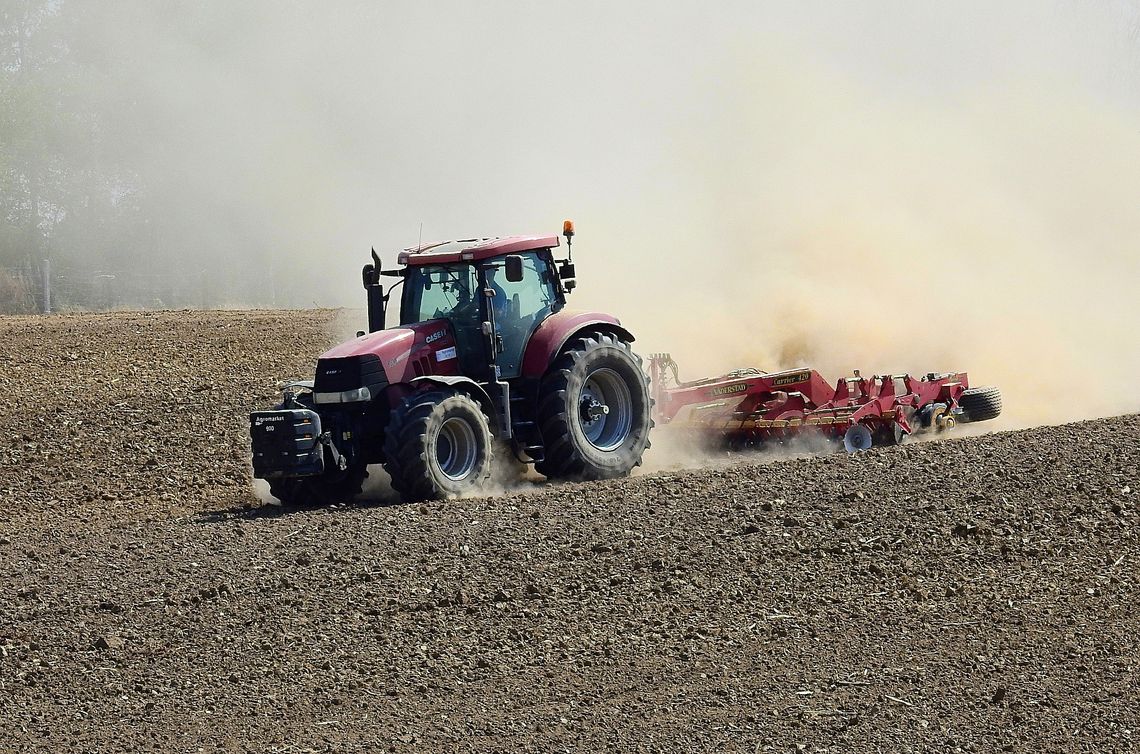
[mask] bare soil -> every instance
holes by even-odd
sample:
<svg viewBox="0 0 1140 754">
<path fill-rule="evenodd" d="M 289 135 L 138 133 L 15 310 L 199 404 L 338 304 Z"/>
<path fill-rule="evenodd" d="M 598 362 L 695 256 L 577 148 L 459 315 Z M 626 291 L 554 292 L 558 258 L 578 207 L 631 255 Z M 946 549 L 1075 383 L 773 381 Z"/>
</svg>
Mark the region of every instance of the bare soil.
<svg viewBox="0 0 1140 754">
<path fill-rule="evenodd" d="M 1128 751 L 1139 747 L 1140 415 L 838 455 L 653 474 L 607 483 L 534 486 L 493 497 L 418 505 L 396 505 L 382 492 L 350 505 L 297 511 L 264 504 L 250 486 L 246 432 L 248 411 L 274 403 L 276 379 L 306 376 L 336 329 L 336 311 L 131 313 L 0 318 L 0 411 L 9 426 L 0 453 L 0 751 L 410 752 L 415 751 Z"/>
</svg>

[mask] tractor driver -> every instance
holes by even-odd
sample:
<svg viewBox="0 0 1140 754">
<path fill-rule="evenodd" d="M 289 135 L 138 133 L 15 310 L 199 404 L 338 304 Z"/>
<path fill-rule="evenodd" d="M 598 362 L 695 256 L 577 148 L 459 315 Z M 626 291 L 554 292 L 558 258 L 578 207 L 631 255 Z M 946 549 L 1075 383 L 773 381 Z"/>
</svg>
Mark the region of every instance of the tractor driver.
<svg viewBox="0 0 1140 754">
<path fill-rule="evenodd" d="M 485 359 L 481 356 L 483 352 L 480 323 L 480 309 L 478 297 L 478 289 L 473 267 L 463 266 L 458 273 L 451 271 L 446 286 L 445 306 L 436 312 L 435 318 L 446 318 L 451 324 L 456 341 L 460 362 L 465 372 L 474 373 L 485 365 Z"/>
<path fill-rule="evenodd" d="M 468 287 L 457 281 L 454 285 L 457 298 L 456 303 L 448 317 L 458 326 L 469 325 L 478 322 L 478 306 L 477 301 Z"/>
</svg>

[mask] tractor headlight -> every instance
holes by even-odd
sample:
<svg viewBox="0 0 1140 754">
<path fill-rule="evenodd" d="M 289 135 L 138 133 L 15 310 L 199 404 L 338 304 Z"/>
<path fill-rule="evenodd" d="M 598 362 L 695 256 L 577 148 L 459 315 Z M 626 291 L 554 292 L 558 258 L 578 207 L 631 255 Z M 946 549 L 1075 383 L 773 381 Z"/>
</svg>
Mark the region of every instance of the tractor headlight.
<svg viewBox="0 0 1140 754">
<path fill-rule="evenodd" d="M 314 393 L 314 402 L 320 404 L 366 402 L 372 399 L 371 390 L 367 387 L 362 387 L 357 389 L 339 392 L 322 392 Z"/>
</svg>

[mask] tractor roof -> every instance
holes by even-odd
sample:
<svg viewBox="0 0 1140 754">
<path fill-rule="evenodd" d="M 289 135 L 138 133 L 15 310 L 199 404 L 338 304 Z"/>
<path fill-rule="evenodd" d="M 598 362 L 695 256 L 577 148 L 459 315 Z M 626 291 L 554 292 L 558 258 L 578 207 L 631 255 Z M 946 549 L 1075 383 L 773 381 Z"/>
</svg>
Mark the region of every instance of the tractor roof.
<svg viewBox="0 0 1140 754">
<path fill-rule="evenodd" d="M 398 257 L 398 263 L 414 266 L 451 263 L 481 260 L 503 255 L 537 249 L 552 248 L 560 245 L 559 237 L 555 235 L 545 236 L 520 236 L 496 238 L 482 238 L 440 242 L 407 249 L 401 252 Z"/>
</svg>

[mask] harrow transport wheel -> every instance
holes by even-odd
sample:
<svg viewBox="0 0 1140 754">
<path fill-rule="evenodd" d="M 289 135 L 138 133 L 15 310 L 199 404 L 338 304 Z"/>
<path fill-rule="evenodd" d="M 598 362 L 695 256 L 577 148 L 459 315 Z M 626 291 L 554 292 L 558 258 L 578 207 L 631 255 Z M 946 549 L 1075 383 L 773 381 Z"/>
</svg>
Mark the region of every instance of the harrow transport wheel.
<svg viewBox="0 0 1140 754">
<path fill-rule="evenodd" d="M 958 404 L 962 411 L 962 420 L 968 422 L 977 422 L 993 419 L 1000 415 L 1002 408 L 1002 399 L 1000 389 L 991 385 L 966 389 L 959 398 Z"/>
<path fill-rule="evenodd" d="M 538 422 L 544 444 L 544 458 L 535 469 L 548 478 L 591 480 L 628 476 L 634 467 L 641 464 L 643 452 L 649 447 L 649 430 L 653 426 L 647 376 L 642 371 L 640 359 L 632 352 L 629 344 L 613 335 L 596 332 L 572 341 L 549 369 L 540 386 L 538 406 Z"/>
<path fill-rule="evenodd" d="M 281 479 L 270 481 L 270 493 L 284 505 L 301 507 L 315 505 L 330 504 L 349 501 L 361 492 L 364 480 L 369 476 L 365 464 L 351 467 L 343 471 L 333 470 L 319 476 Z M 331 463 L 326 457 L 327 468 L 334 468 Z"/>
<path fill-rule="evenodd" d="M 492 443 L 488 420 L 480 405 L 466 394 L 443 390 L 413 394 L 393 413 L 386 434 L 384 449 L 385 459 L 384 465 L 392 480 L 392 485 L 406 502 L 432 499 L 446 499 L 477 492 L 489 481 L 493 460 Z"/>
</svg>

